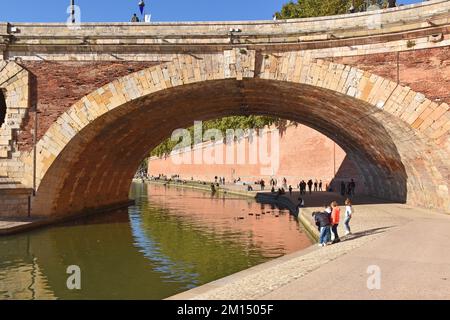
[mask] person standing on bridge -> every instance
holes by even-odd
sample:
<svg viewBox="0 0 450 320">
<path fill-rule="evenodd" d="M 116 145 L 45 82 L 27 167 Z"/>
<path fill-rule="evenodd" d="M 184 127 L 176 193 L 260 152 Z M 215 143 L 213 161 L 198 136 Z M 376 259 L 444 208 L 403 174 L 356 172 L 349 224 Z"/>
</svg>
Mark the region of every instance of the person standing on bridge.
<svg viewBox="0 0 450 320">
<path fill-rule="evenodd" d="M 140 22 L 140 21 L 136 13 L 134 13 L 131 19 L 132 24 L 133 23 Z"/>
</svg>

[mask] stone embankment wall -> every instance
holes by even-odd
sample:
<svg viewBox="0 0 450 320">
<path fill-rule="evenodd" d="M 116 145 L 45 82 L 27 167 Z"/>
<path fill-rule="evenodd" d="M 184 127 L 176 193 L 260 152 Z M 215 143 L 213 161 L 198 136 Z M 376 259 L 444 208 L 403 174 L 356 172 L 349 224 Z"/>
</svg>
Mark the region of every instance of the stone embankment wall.
<svg viewBox="0 0 450 320">
<path fill-rule="evenodd" d="M 235 144 L 233 153 L 237 155 L 237 150 L 243 145 L 246 157 L 245 164 L 238 164 L 236 156 L 233 164 L 211 164 L 207 165 L 194 163 L 194 151 L 188 151 L 170 156 L 156 157 L 149 158 L 148 173 L 155 176 L 162 174 L 169 176 L 178 175 L 185 179 L 213 181 L 215 176 L 225 177 L 228 182 L 240 177 L 243 181 L 252 182 L 262 178 L 266 179 L 266 184 L 273 175 L 281 185 L 284 176 L 289 184 L 296 186 L 301 179 L 323 180 L 324 185 L 330 183 L 337 173 L 339 179 L 347 180 L 351 178 L 359 180 L 358 172 L 353 163 L 346 155 L 345 151 L 328 138 L 314 130 L 302 125 L 295 126 L 291 125 L 284 132 L 280 131 L 279 144 L 279 168 L 272 174 L 266 174 L 262 173 L 267 166 L 259 161 L 255 164 L 249 164 L 249 154 L 255 150 L 254 144 L 257 144 L 256 140 L 251 141 L 247 139 Z M 208 144 L 201 148 L 203 155 L 211 152 L 213 148 Z M 181 157 L 188 159 L 193 164 L 178 164 Z M 226 159 L 227 150 L 225 145 L 219 145 Z M 272 154 L 275 158 L 274 149 Z"/>
</svg>

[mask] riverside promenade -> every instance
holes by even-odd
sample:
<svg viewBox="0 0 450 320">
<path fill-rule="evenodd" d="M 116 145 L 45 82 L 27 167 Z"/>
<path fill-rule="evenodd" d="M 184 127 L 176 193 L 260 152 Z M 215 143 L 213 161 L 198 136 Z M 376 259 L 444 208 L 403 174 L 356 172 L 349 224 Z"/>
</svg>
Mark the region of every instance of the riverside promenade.
<svg viewBox="0 0 450 320">
<path fill-rule="evenodd" d="M 339 232 L 342 237 L 341 243 L 321 248 L 314 245 L 306 249 L 248 269 L 169 298 L 176 300 L 192 299 L 197 300 L 224 299 L 238 300 L 273 299 L 312 299 L 316 300 L 331 299 L 448 299 L 450 295 L 450 216 L 442 213 L 395 203 L 386 203 L 369 197 L 357 196 L 355 200 L 355 213 L 351 223 L 353 235 L 345 237 L 342 223 L 339 228 Z M 335 193 L 320 192 L 304 196 L 306 208 L 301 210 L 300 219 L 307 229 L 317 233 L 312 220 L 311 213 L 322 208 L 323 204 L 336 200 L 342 205 L 344 199 Z M 7 235 L 13 227 L 15 232 L 24 231 L 50 224 L 50 221 L 34 221 L 23 227 L 27 222 L 0 221 L 0 227 Z M 218 190 L 220 192 L 253 197 L 257 196 L 257 191 L 247 192 L 244 186 L 228 185 Z M 380 270 L 380 289 L 369 289 L 367 284 L 374 266 Z M 210 184 L 170 184 L 178 187 L 208 190 Z M 283 204 L 289 201 L 295 205 L 299 196 L 297 191 L 291 196 L 287 195 L 281 196 Z"/>
<path fill-rule="evenodd" d="M 338 227 L 343 242 L 322 248 L 314 246 L 238 273 L 169 298 L 175 300 L 189 299 L 198 300 L 223 299 L 239 300 L 256 299 L 321 299 L 448 299 L 450 295 L 450 222 L 450 216 L 442 213 L 395 203 L 382 203 L 377 200 L 365 197 L 357 198 L 354 217 L 351 222 L 353 234 L 345 238 L 342 224 Z M 342 199 L 339 195 L 331 193 L 318 193 L 304 196 L 307 208 L 303 209 L 301 214 L 307 223 L 313 224 L 311 214 L 314 210 L 321 209 L 318 204 L 325 203 L 337 199 L 342 204 Z M 369 289 L 368 285 L 373 267 L 380 271 L 380 289 Z M 290 197 L 293 202 L 299 197 L 297 192 Z M 309 207 L 310 203 L 318 207 Z"/>
</svg>

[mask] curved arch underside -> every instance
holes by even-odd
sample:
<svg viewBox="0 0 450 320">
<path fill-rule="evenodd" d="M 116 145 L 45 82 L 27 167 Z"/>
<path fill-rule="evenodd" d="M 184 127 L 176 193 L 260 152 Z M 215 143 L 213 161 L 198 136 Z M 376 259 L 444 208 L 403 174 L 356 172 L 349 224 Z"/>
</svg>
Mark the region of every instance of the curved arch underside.
<svg viewBox="0 0 450 320">
<path fill-rule="evenodd" d="M 44 145 L 51 145 L 57 132 L 52 130 L 40 141 L 42 163 L 40 168 L 39 187 L 33 205 L 33 214 L 47 216 L 77 213 L 89 208 L 98 208 L 128 200 L 130 184 L 138 166 L 150 150 L 171 134 L 174 129 L 191 126 L 195 120 L 207 120 L 231 115 L 254 114 L 275 116 L 299 122 L 319 131 L 338 143 L 355 163 L 364 181 L 365 188 L 370 195 L 399 202 L 438 208 L 446 210 L 448 206 L 448 190 L 442 191 L 443 186 L 447 186 L 448 164 L 445 151 L 436 149 L 432 142 L 395 116 L 367 102 L 336 91 L 302 83 L 256 78 L 210 80 L 181 85 L 140 96 L 123 103 L 117 102 L 117 106 L 89 120 L 87 125 L 79 128 L 66 145 L 53 146 L 62 150 L 55 156 L 45 156 Z M 104 88 L 99 93 L 106 93 Z"/>
</svg>

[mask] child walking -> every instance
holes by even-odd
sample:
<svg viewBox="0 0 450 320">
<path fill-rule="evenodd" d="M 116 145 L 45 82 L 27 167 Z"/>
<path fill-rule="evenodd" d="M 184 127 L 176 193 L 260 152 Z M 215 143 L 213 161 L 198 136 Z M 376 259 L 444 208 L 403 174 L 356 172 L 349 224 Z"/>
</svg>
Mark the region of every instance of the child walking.
<svg viewBox="0 0 450 320">
<path fill-rule="evenodd" d="M 351 234 L 351 229 L 349 224 L 352 217 L 354 211 L 351 200 L 349 199 L 348 198 L 345 202 L 345 207 L 346 205 L 345 212 L 345 218 L 344 223 L 345 231 L 345 235 L 347 235 Z"/>
</svg>

